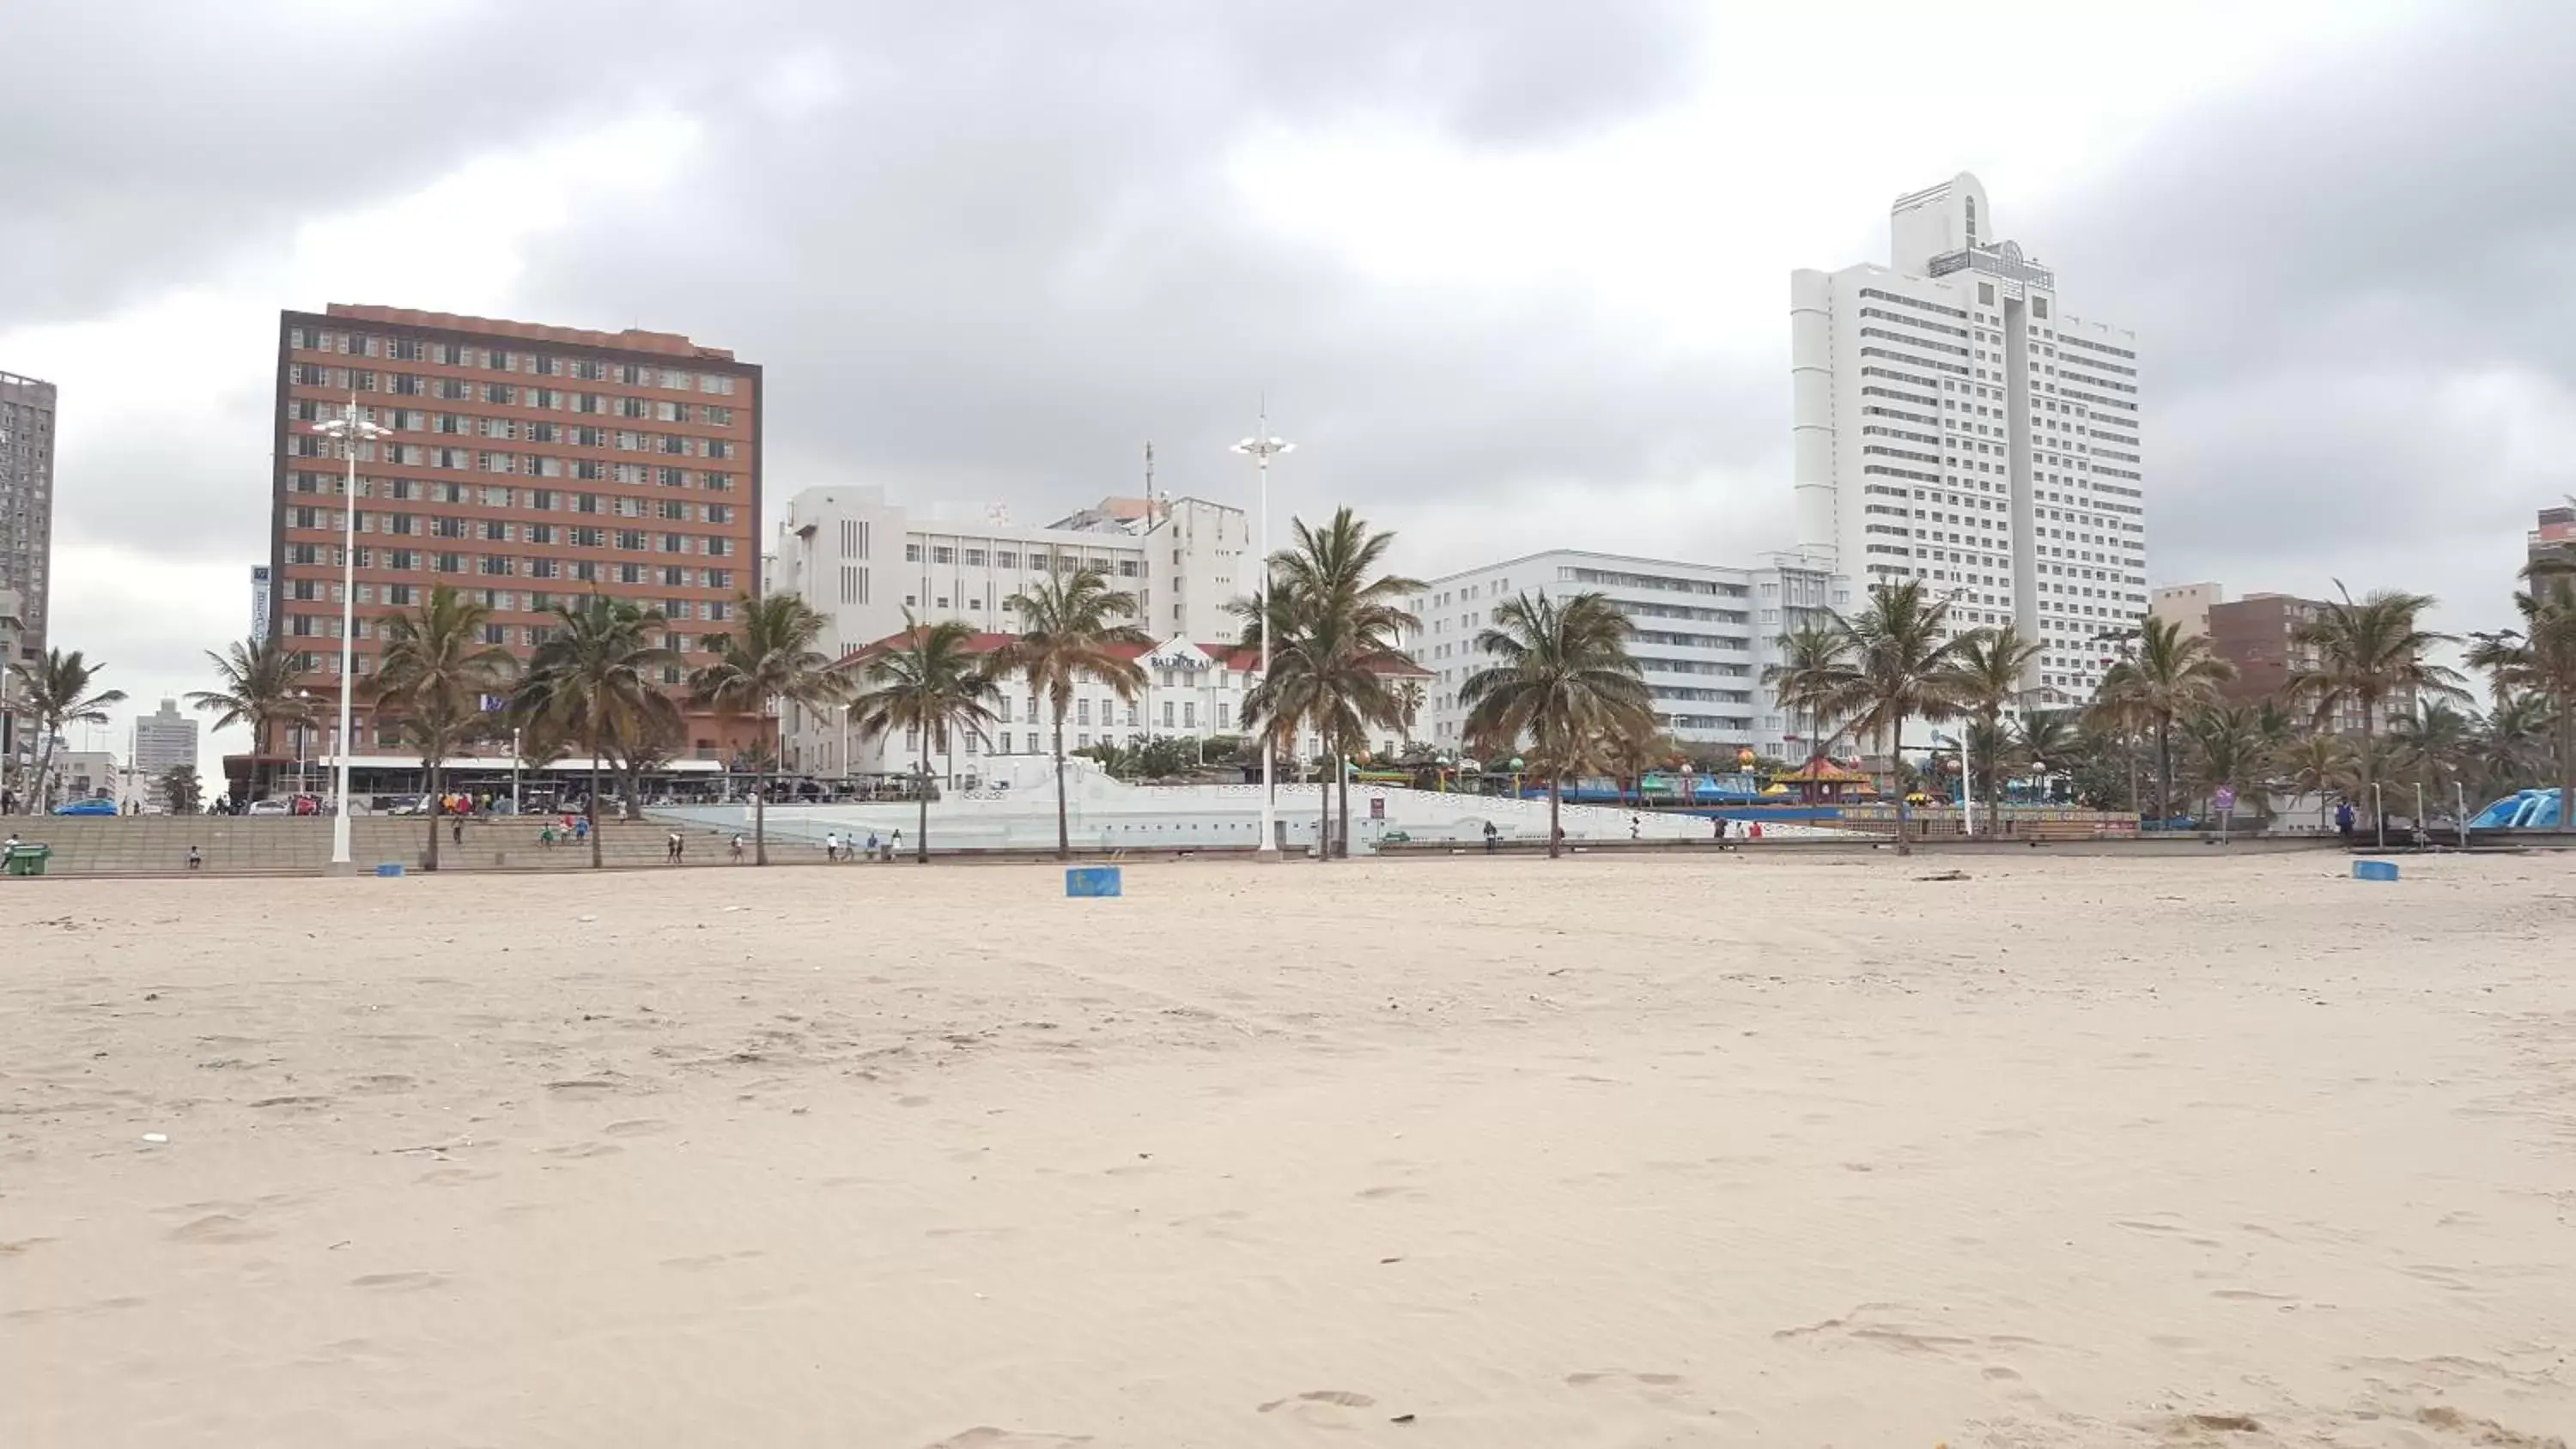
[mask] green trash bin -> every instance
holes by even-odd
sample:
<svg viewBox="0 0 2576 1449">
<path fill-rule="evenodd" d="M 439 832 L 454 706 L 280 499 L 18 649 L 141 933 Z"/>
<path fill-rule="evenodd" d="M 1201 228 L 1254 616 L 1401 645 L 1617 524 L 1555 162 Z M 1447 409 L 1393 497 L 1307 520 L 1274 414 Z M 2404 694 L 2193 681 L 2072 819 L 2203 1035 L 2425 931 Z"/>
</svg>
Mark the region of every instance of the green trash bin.
<svg viewBox="0 0 2576 1449">
<path fill-rule="evenodd" d="M 9 848 L 5 863 L 5 873 L 11 876 L 40 877 L 46 875 L 46 865 L 50 857 L 50 847 L 42 844 L 23 844 Z"/>
</svg>

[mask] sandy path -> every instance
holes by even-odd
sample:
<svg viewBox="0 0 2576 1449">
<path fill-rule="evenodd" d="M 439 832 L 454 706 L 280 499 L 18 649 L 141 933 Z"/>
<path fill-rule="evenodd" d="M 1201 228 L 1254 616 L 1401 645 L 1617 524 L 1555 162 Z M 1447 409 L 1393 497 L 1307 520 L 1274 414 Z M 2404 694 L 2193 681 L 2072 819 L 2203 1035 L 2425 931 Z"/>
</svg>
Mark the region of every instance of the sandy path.
<svg viewBox="0 0 2576 1449">
<path fill-rule="evenodd" d="M 2576 1420 L 2576 875 L 2556 860 L 2410 863 L 2398 887 L 2356 886 L 2320 856 L 2226 861 L 1971 860 L 1966 884 L 1890 858 L 1131 867 L 1123 901 L 1064 901 L 1049 870 L 881 867 L 528 880 L 62 882 L 0 890 L 0 1445 L 1288 1445 L 1372 1440 L 1436 1446 L 1782 1444 L 2540 1446 Z"/>
</svg>

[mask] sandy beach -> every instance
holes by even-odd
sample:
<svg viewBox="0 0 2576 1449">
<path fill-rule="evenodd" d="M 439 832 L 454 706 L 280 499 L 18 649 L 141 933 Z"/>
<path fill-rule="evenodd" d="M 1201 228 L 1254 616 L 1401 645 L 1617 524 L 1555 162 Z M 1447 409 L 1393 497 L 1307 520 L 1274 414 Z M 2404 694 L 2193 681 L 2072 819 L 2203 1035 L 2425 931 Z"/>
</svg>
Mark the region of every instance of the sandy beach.
<svg viewBox="0 0 2576 1449">
<path fill-rule="evenodd" d="M 525 879 L 63 881 L 0 886 L 0 1443 L 54 1446 L 1097 1446 L 2202 1445 L 2444 1449 L 2555 1445 L 2576 1423 L 2576 867 L 2553 858 L 2409 861 L 2398 885 L 2354 884 L 2337 856 L 2110 860 L 2040 857 L 1498 861 L 1129 867 L 1124 900 L 1066 900 L 1048 867 L 720 870 Z"/>
</svg>

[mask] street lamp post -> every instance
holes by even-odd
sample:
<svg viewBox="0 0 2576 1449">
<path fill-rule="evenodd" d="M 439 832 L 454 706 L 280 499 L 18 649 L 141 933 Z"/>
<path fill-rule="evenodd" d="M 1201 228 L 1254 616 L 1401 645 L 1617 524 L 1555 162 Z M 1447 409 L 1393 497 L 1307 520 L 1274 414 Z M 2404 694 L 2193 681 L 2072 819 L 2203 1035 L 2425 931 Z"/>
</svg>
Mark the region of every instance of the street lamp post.
<svg viewBox="0 0 2576 1449">
<path fill-rule="evenodd" d="M 1268 434 L 1265 406 L 1260 417 L 1259 432 L 1233 445 L 1233 451 L 1252 457 L 1256 462 L 1259 480 L 1256 546 L 1261 578 L 1256 618 L 1260 621 L 1260 678 L 1265 686 L 1270 672 L 1273 624 L 1269 609 L 1269 594 L 1273 585 L 1267 519 L 1268 475 L 1272 458 L 1294 451 L 1295 445 Z M 1268 740 L 1261 741 L 1262 789 L 1260 812 L 1260 835 L 1256 858 L 1277 859 L 1274 789 L 1274 748 Z M 1319 857 L 1329 850 L 1328 843 L 1319 841 Z"/>
<path fill-rule="evenodd" d="M 390 431 L 365 420 L 353 389 L 343 416 L 315 423 L 314 431 L 339 443 L 346 461 L 343 513 L 341 643 L 335 808 L 331 865 L 345 869 L 352 864 L 352 833 L 349 790 L 354 680 L 354 571 L 357 464 L 359 445 L 390 435 Z"/>
</svg>

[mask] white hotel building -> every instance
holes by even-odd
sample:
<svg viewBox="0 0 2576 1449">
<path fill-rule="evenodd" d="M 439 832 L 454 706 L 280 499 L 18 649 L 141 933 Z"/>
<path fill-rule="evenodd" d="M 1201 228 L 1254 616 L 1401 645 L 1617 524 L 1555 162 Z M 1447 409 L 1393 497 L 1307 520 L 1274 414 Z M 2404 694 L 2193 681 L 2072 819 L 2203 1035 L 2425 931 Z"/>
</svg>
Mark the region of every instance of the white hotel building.
<svg viewBox="0 0 2576 1449">
<path fill-rule="evenodd" d="M 1423 623 L 1407 647 L 1429 676 L 1421 736 L 1436 747 L 1461 752 L 1466 711 L 1458 697 L 1466 679 L 1490 662 L 1475 643 L 1501 601 L 1521 592 L 1561 599 L 1582 592 L 1599 592 L 1635 622 L 1633 647 L 1664 728 L 1683 745 L 1720 755 L 1747 747 L 1769 756 L 1802 758 L 1806 746 L 1761 676 L 1778 657 L 1776 640 L 1806 620 L 1851 607 L 1850 586 L 1824 555 L 1780 554 L 1759 567 L 1743 568 L 1557 549 L 1434 579 L 1406 605 Z"/>
<path fill-rule="evenodd" d="M 960 620 L 975 628 L 977 651 L 998 648 L 1021 629 L 1009 600 L 1050 573 L 1090 567 L 1137 601 L 1133 622 L 1159 644 L 1138 654 L 1150 682 L 1142 698 L 1125 702 L 1094 681 L 1082 684 L 1065 731 L 1068 750 L 1156 735 L 1203 739 L 1239 733 L 1241 696 L 1254 678 L 1249 663 L 1233 645 L 1242 625 L 1226 606 L 1249 589 L 1252 543 L 1247 515 L 1240 508 L 1196 498 L 1112 498 L 1042 526 L 1016 524 L 999 505 L 903 507 L 875 486 L 810 488 L 795 495 L 765 568 L 764 588 L 798 594 L 829 621 L 823 651 L 844 657 L 901 633 L 907 611 L 921 623 Z M 818 713 L 790 704 L 784 722 L 786 770 L 825 776 L 909 772 L 917 740 L 860 741 L 837 710 Z M 984 739 L 952 741 L 933 766 L 951 777 L 977 773 L 980 756 L 1051 754 L 1051 726 L 1023 683 L 1006 682 L 994 704 L 1002 718 Z M 1310 734 L 1300 753 L 1311 757 L 1321 746 Z"/>
<path fill-rule="evenodd" d="M 2139 347 L 2134 333 L 2066 313 L 2054 273 L 2002 240 L 1980 183 L 1967 173 L 1894 203 L 1891 265 L 1791 273 L 1794 479 L 1801 551 L 1829 556 L 1863 588 L 1915 578 L 1952 604 L 1960 630 L 2011 623 L 2046 649 L 2029 682 L 2045 704 L 2087 701 L 2119 648 L 2103 637 L 2135 628 L 2148 610 Z"/>
</svg>

